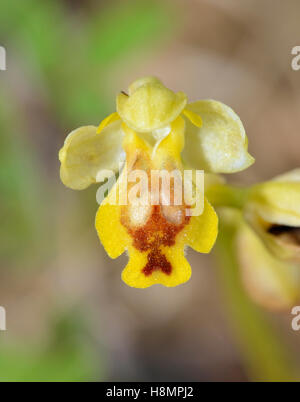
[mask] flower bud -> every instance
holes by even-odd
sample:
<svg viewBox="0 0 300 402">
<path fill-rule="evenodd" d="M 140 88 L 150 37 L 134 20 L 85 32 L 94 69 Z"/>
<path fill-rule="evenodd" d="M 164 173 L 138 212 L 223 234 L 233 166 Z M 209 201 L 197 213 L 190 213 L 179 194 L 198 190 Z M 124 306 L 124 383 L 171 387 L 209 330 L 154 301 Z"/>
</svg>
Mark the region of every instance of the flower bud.
<svg viewBox="0 0 300 402">
<path fill-rule="evenodd" d="M 244 207 L 244 214 L 245 218 L 264 242 L 267 247 L 278 257 L 285 260 L 300 261 L 300 168 L 277 177 L 270 181 L 256 185 L 250 190 L 249 195 Z"/>
<path fill-rule="evenodd" d="M 264 245 L 260 238 L 256 236 L 254 231 L 247 224 L 241 224 L 237 232 L 236 243 L 237 256 L 239 261 L 241 278 L 245 288 L 250 297 L 257 303 L 266 308 L 272 310 L 279 310 L 288 309 L 299 302 L 300 297 L 300 271 L 298 266 L 289 262 L 280 260 L 273 255 Z"/>
</svg>

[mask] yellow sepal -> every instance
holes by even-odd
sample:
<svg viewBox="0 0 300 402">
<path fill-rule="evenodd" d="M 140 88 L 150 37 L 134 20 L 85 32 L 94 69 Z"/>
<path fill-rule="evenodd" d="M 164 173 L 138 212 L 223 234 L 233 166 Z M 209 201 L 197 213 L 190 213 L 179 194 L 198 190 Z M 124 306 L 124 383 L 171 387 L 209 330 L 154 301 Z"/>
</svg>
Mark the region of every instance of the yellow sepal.
<svg viewBox="0 0 300 402">
<path fill-rule="evenodd" d="M 152 77 L 147 77 L 134 82 L 130 87 L 130 96 L 120 93 L 117 97 L 117 111 L 122 119 L 129 127 L 138 132 L 149 132 L 166 126 L 174 120 L 181 113 L 185 106 L 187 101 L 186 95 L 182 92 L 174 93 L 163 85 L 159 80 Z"/>
</svg>

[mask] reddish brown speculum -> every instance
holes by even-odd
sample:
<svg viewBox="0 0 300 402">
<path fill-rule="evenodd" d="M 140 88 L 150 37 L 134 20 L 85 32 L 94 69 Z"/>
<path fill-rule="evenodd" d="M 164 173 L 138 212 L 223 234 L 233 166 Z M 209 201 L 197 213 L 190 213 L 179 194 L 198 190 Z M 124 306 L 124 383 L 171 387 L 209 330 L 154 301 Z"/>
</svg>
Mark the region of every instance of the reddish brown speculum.
<svg viewBox="0 0 300 402">
<path fill-rule="evenodd" d="M 160 205 L 151 206 L 151 212 L 145 224 L 140 226 L 134 226 L 130 224 L 130 216 L 128 216 L 128 209 L 124 206 L 121 215 L 121 222 L 127 229 L 133 240 L 133 246 L 139 251 L 147 253 L 147 263 L 142 270 L 145 276 L 149 276 L 155 271 L 159 270 L 168 275 L 170 275 L 172 271 L 172 266 L 162 251 L 162 247 L 165 246 L 169 247 L 174 245 L 177 234 L 183 230 L 184 226 L 188 224 L 191 216 L 186 216 L 184 205 L 180 207 L 182 214 L 182 218 L 181 223 L 177 224 L 169 222 L 164 216 Z"/>
<path fill-rule="evenodd" d="M 143 269 L 142 270 L 142 271 L 146 277 L 147 276 L 151 275 L 154 270 L 160 270 L 166 274 L 168 275 L 171 274 L 172 268 L 171 264 L 167 259 L 160 251 L 161 250 L 154 248 L 156 249 L 151 250 L 147 256 L 147 263 Z"/>
</svg>

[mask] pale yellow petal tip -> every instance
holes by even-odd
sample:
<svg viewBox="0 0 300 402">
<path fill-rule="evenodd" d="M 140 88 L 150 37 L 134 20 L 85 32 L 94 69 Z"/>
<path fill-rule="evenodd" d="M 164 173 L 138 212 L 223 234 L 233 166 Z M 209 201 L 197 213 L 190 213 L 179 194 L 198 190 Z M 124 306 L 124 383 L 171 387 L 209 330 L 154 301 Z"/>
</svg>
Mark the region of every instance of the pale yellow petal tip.
<svg viewBox="0 0 300 402">
<path fill-rule="evenodd" d="M 252 155 L 247 152 L 246 146 L 245 148 L 240 150 L 240 154 L 236 158 L 230 165 L 228 164 L 226 168 L 224 165 L 223 173 L 235 173 L 239 172 L 248 168 L 255 163 L 255 159 Z"/>
<path fill-rule="evenodd" d="M 251 166 L 255 163 L 255 159 L 251 154 L 247 153 L 247 157 L 248 163 L 246 168 L 250 167 Z"/>
<path fill-rule="evenodd" d="M 63 160 L 64 162 L 66 151 L 65 153 L 65 148 L 64 146 L 59 150 L 58 155 L 58 157 L 60 162 L 63 163 Z"/>
<path fill-rule="evenodd" d="M 300 168 L 296 168 L 292 170 L 279 175 L 273 178 L 272 181 L 281 182 L 296 182 L 296 183 L 300 182 Z"/>
<path fill-rule="evenodd" d="M 143 77 L 136 80 L 134 82 L 129 85 L 128 90 L 130 96 L 139 88 L 145 85 L 152 85 L 163 86 L 162 82 L 156 77 L 154 76 L 146 76 L 148 77 Z"/>
<path fill-rule="evenodd" d="M 134 130 L 142 132 L 149 132 L 166 126 L 176 119 L 186 106 L 187 100 L 186 95 L 182 92 L 175 93 L 166 87 L 155 77 L 147 77 L 138 80 L 130 85 L 130 97 L 121 92 L 117 97 L 117 111 L 125 123 Z"/>
</svg>

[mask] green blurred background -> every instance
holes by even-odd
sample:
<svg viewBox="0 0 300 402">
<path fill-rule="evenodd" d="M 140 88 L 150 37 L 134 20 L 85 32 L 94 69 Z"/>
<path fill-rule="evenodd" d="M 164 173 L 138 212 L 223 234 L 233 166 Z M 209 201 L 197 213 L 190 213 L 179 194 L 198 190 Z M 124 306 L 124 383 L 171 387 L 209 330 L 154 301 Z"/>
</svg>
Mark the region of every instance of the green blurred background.
<svg viewBox="0 0 300 402">
<path fill-rule="evenodd" d="M 0 303 L 7 311 L 7 331 L 0 332 L 0 380 L 139 381 L 180 380 L 203 381 L 239 381 L 255 379 L 272 379 L 270 375 L 249 370 L 249 358 L 255 361 L 259 348 L 266 347 L 258 342 L 255 348 L 240 338 L 255 331 L 250 318 L 242 320 L 243 331 L 237 331 L 232 319 L 233 311 L 228 306 L 228 287 L 224 290 L 224 273 L 213 258 L 188 251 L 188 257 L 193 269 L 192 281 L 175 289 L 155 287 L 144 290 L 131 289 L 121 282 L 120 274 L 128 259 L 125 255 L 115 261 L 109 259 L 98 239 L 94 227 L 97 185 L 84 192 L 75 192 L 64 187 L 59 180 L 58 152 L 68 132 L 79 126 L 98 123 L 115 108 L 115 95 L 137 77 L 156 74 L 169 88 L 186 91 L 190 100 L 214 98 L 232 106 L 242 118 L 248 134 L 250 151 L 256 158 L 255 166 L 229 179 L 236 183 L 252 183 L 299 166 L 300 88 L 300 73 L 291 69 L 291 48 L 299 44 L 300 3 L 296 0 L 153 0 L 121 1 L 81 0 L 0 0 L 0 44 L 7 50 L 7 70 L 0 73 Z M 275 349 L 284 349 L 284 355 L 293 356 L 291 365 L 300 367 L 300 332 L 291 331 L 291 311 L 271 313 L 251 305 L 269 331 L 278 337 Z M 240 286 L 238 274 L 232 292 Z M 245 304 L 252 303 L 243 295 Z"/>
</svg>

